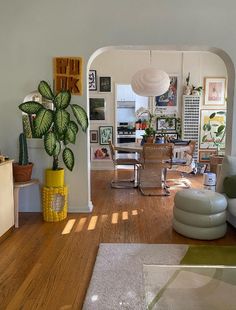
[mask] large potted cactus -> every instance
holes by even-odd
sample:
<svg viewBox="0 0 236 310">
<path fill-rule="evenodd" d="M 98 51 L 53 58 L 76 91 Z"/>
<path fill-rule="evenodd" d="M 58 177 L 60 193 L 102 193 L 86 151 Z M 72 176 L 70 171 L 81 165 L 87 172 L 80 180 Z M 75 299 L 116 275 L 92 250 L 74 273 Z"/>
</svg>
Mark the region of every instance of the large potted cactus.
<svg viewBox="0 0 236 310">
<path fill-rule="evenodd" d="M 19 136 L 19 162 L 13 163 L 13 173 L 14 181 L 17 182 L 26 182 L 31 180 L 31 179 L 33 164 L 28 161 L 28 154 L 27 141 L 24 133 L 21 133 Z"/>
</svg>

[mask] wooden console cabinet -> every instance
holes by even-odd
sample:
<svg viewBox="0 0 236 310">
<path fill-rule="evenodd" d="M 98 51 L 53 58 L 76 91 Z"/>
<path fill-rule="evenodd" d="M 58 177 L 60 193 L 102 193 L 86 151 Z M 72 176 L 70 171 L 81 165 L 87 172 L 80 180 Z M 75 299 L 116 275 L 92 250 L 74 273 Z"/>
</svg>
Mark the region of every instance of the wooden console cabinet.
<svg viewBox="0 0 236 310">
<path fill-rule="evenodd" d="M 13 183 L 12 164 L 12 160 L 9 160 L 4 162 L 0 163 L 0 237 L 5 234 L 8 230 L 14 226 L 14 209 L 13 188 Z"/>
</svg>

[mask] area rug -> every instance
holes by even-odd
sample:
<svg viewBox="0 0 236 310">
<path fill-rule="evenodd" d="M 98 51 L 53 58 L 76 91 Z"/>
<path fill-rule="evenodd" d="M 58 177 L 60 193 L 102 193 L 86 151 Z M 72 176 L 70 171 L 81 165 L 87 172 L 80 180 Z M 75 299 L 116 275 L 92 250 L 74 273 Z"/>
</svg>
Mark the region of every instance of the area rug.
<svg viewBox="0 0 236 310">
<path fill-rule="evenodd" d="M 227 264 L 232 265 L 236 265 L 236 251 L 235 247 L 230 247 L 220 246 L 216 247 L 212 246 L 192 246 L 184 245 L 156 244 L 100 244 L 97 257 L 89 287 L 86 296 L 83 309 L 88 310 L 95 310 L 138 309 L 146 309 L 145 288 L 143 265 L 178 265 L 181 263 L 193 265 L 196 264 L 208 264 L 213 265 L 217 264 L 224 265 L 226 257 L 228 259 Z M 205 252 L 203 261 L 200 260 L 201 255 L 201 251 Z M 218 260 L 214 261 L 215 254 L 213 252 L 217 254 Z"/>
</svg>

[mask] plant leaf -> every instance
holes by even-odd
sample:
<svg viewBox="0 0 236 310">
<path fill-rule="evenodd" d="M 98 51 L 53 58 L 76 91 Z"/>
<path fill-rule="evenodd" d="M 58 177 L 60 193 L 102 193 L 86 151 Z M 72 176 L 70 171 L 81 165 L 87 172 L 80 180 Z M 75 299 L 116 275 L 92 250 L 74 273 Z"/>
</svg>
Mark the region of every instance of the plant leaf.
<svg viewBox="0 0 236 310">
<path fill-rule="evenodd" d="M 66 132 L 65 136 L 65 140 L 67 143 L 67 141 L 71 143 L 75 144 L 76 137 L 76 133 L 69 127 L 68 126 Z"/>
<path fill-rule="evenodd" d="M 74 116 L 75 116 L 78 123 L 81 127 L 84 132 L 86 132 L 88 125 L 88 119 L 86 111 L 80 106 L 75 104 L 74 104 L 72 105 L 71 105 Z"/>
<path fill-rule="evenodd" d="M 216 113 L 215 112 L 213 113 L 208 117 L 211 119 L 213 119 L 215 117 Z"/>
<path fill-rule="evenodd" d="M 35 133 L 36 137 L 41 137 L 48 131 L 52 124 L 53 120 L 53 111 L 42 108 L 42 109 L 39 110 L 34 121 Z"/>
<path fill-rule="evenodd" d="M 49 156 L 52 156 L 56 146 L 56 137 L 54 132 L 47 132 L 44 136 L 44 146 L 46 151 Z"/>
<path fill-rule="evenodd" d="M 54 99 L 54 95 L 52 91 L 50 86 L 49 85 L 46 81 L 41 81 L 38 86 L 38 90 L 43 97 L 47 99 L 52 100 Z"/>
<path fill-rule="evenodd" d="M 60 135 L 64 133 L 67 128 L 67 126 L 70 120 L 70 116 L 69 113 L 62 109 L 56 110 L 54 119 L 55 127 L 56 129 L 59 134 Z"/>
<path fill-rule="evenodd" d="M 205 142 L 207 138 L 207 135 L 204 135 L 202 139 L 202 142 Z"/>
<path fill-rule="evenodd" d="M 74 166 L 74 155 L 71 149 L 70 149 L 66 147 L 63 151 L 62 157 L 65 165 L 70 171 L 72 171 Z"/>
<path fill-rule="evenodd" d="M 221 115 L 225 115 L 227 113 L 224 111 L 218 111 L 217 114 Z"/>
<path fill-rule="evenodd" d="M 208 123 L 206 127 L 207 131 L 210 131 L 211 129 L 211 125 Z"/>
<path fill-rule="evenodd" d="M 24 112 L 28 114 L 35 114 L 42 108 L 44 107 L 39 103 L 34 101 L 28 101 L 26 102 L 25 102 L 19 105 L 19 109 Z"/>
<path fill-rule="evenodd" d="M 53 156 L 58 156 L 60 154 L 61 150 L 61 145 L 59 141 L 57 139 L 56 141 L 55 148 L 53 152 Z"/>
<path fill-rule="evenodd" d="M 225 125 L 220 125 L 217 130 L 218 133 L 220 133 L 225 129 Z"/>
<path fill-rule="evenodd" d="M 57 109 L 65 109 L 69 104 L 71 99 L 71 95 L 69 91 L 62 91 L 60 92 L 59 92 L 55 98 L 55 101 L 54 102 Z"/>
<path fill-rule="evenodd" d="M 77 134 L 79 130 L 78 126 L 74 121 L 70 121 L 68 125 L 69 129 L 70 127 L 72 131 L 73 130 L 75 133 L 76 134 Z"/>
</svg>

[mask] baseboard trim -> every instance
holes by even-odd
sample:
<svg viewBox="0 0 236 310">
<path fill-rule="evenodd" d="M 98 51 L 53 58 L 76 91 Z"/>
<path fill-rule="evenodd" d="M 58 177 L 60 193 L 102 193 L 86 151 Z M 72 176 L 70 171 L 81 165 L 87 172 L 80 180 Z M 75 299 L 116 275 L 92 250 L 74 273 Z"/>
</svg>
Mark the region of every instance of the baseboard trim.
<svg viewBox="0 0 236 310">
<path fill-rule="evenodd" d="M 93 209 L 93 206 L 92 201 L 89 201 L 88 205 L 80 206 L 81 207 L 75 206 L 70 206 L 68 209 L 68 213 L 91 213 Z"/>
</svg>

